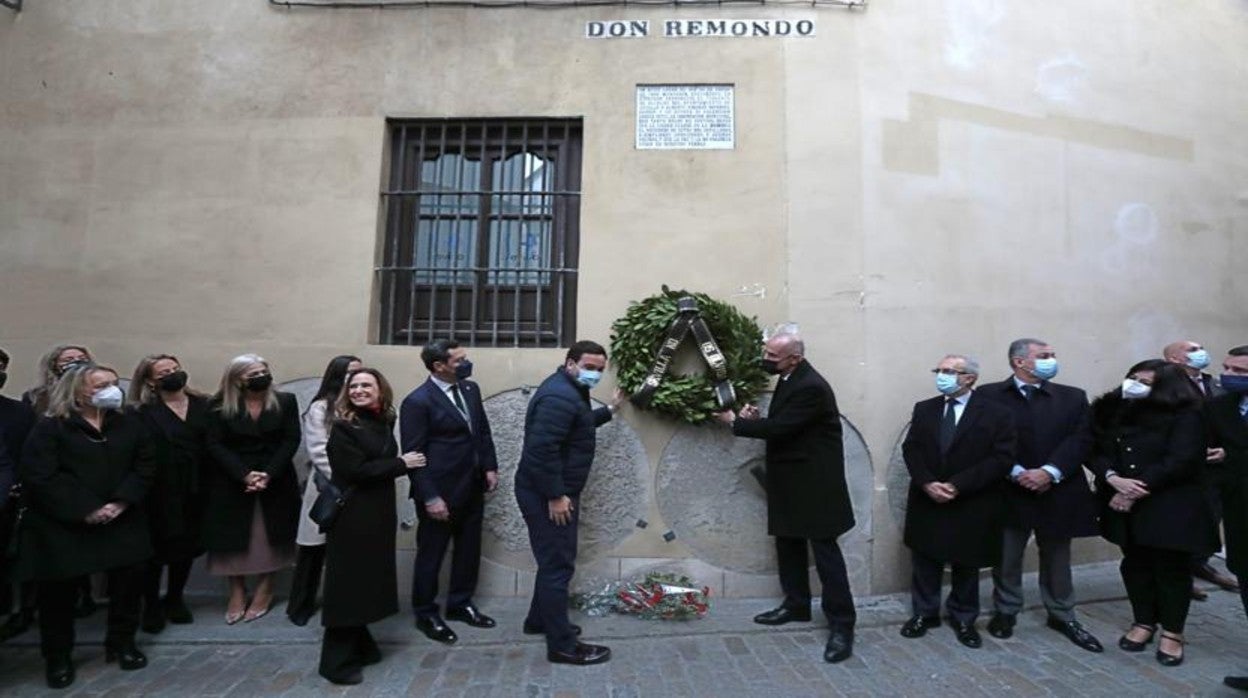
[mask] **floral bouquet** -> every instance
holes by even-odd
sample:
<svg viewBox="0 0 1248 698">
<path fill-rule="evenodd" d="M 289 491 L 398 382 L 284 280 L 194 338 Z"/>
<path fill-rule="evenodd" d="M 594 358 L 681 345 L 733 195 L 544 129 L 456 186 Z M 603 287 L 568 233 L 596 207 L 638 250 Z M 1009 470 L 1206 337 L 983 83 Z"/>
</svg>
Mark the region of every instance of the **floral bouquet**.
<svg viewBox="0 0 1248 698">
<path fill-rule="evenodd" d="M 650 572 L 639 580 L 609 582 L 601 585 L 594 591 L 577 594 L 572 597 L 572 606 L 591 616 L 601 616 L 612 612 L 634 615 L 647 620 L 692 620 L 705 616 L 709 609 L 710 588 L 698 585 L 686 576 L 660 572 Z"/>
</svg>

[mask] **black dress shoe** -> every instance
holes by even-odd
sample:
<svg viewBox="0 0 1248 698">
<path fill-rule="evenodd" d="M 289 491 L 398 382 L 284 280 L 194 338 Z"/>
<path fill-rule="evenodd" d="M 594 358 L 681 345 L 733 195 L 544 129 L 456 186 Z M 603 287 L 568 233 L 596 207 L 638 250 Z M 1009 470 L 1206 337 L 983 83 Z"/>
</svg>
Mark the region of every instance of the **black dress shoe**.
<svg viewBox="0 0 1248 698">
<path fill-rule="evenodd" d="M 1147 629 L 1149 633 L 1146 639 L 1142 641 L 1137 641 L 1130 639 L 1126 633 L 1119 639 L 1118 646 L 1123 650 L 1129 652 L 1142 652 L 1152 641 L 1156 630 L 1155 626 L 1148 626 L 1140 624 L 1133 624 L 1133 628 Z"/>
<path fill-rule="evenodd" d="M 331 676 L 322 674 L 329 682 L 338 685 L 357 685 L 362 683 L 363 679 L 362 672 L 357 670 L 352 673 L 341 676 Z"/>
<path fill-rule="evenodd" d="M 914 616 L 903 625 L 900 631 L 901 636 L 912 639 L 922 637 L 926 634 L 928 629 L 940 626 L 941 622 L 940 617 L 930 617 Z"/>
<path fill-rule="evenodd" d="M 973 622 L 969 623 L 963 623 L 951 620 L 951 624 L 955 632 L 957 640 L 966 647 L 976 649 L 982 647 L 982 639 Z"/>
<path fill-rule="evenodd" d="M 69 686 L 75 681 L 75 669 L 71 659 L 68 655 L 47 658 L 45 666 L 45 676 L 47 687 L 54 689 L 61 689 Z"/>
<path fill-rule="evenodd" d="M 17 612 L 10 615 L 2 627 L 0 625 L 0 642 L 4 641 L 22 634 L 28 630 L 33 624 L 35 617 L 35 613 L 33 609 L 22 609 Z"/>
<path fill-rule="evenodd" d="M 1223 678 L 1223 684 L 1231 688 L 1242 691 L 1248 691 L 1248 676 L 1228 676 Z"/>
<path fill-rule="evenodd" d="M 522 629 L 524 634 L 529 635 L 542 635 L 546 632 L 538 626 L 530 624 L 527 620 L 523 623 Z M 581 626 L 574 624 L 570 624 L 573 631 L 574 635 L 579 637 L 582 633 L 582 629 Z"/>
<path fill-rule="evenodd" d="M 987 625 L 987 629 L 990 635 L 999 639 L 1007 639 L 1011 637 L 1016 623 L 1016 616 L 1012 614 L 998 613 L 994 613 Z"/>
<path fill-rule="evenodd" d="M 823 656 L 824 660 L 829 663 L 837 663 L 846 660 L 852 655 L 853 639 L 853 635 L 852 631 L 842 630 L 837 629 L 832 632 L 827 642 Z"/>
<path fill-rule="evenodd" d="M 548 651 L 547 657 L 550 662 L 582 666 L 601 663 L 608 661 L 611 655 L 610 649 L 604 646 L 595 645 L 577 642 L 570 652 Z"/>
<path fill-rule="evenodd" d="M 755 623 L 774 626 L 781 625 L 791 622 L 806 622 L 811 621 L 811 613 L 809 608 L 801 609 L 793 609 L 782 606 L 756 615 L 753 619 Z"/>
<path fill-rule="evenodd" d="M 1065 636 L 1074 644 L 1084 650 L 1096 653 L 1103 652 L 1103 647 L 1099 641 L 1082 627 L 1078 621 L 1061 621 L 1049 616 L 1046 623 L 1049 628 L 1056 630 Z"/>
<path fill-rule="evenodd" d="M 121 669 L 127 671 L 137 670 L 146 667 L 148 662 L 147 658 L 135 645 L 134 640 L 128 640 L 114 645 L 106 643 L 105 656 L 106 663 L 117 661 Z"/>
<path fill-rule="evenodd" d="M 193 614 L 182 599 L 172 599 L 166 598 L 163 603 L 166 617 L 171 624 L 189 624 L 193 623 Z"/>
<path fill-rule="evenodd" d="M 454 644 L 457 640 L 457 635 L 445 624 L 441 618 L 435 615 L 428 617 L 418 617 L 415 624 L 417 628 L 426 635 L 429 639 L 446 644 Z"/>
<path fill-rule="evenodd" d="M 475 606 L 468 605 L 461 608 L 453 609 L 448 609 L 445 616 L 446 620 L 452 620 L 465 623 L 473 627 L 482 628 L 492 628 L 496 626 L 495 620 L 479 611 Z"/>
<path fill-rule="evenodd" d="M 140 626 L 143 631 L 150 634 L 157 634 L 164 630 L 166 626 L 166 620 L 164 608 L 160 603 L 149 603 L 145 602 Z"/>
</svg>

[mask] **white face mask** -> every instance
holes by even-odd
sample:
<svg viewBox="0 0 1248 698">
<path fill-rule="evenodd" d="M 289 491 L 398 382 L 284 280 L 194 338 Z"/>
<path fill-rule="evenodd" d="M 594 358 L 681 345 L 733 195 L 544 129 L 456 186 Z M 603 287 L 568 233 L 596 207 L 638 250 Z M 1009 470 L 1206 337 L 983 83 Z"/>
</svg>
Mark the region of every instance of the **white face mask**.
<svg viewBox="0 0 1248 698">
<path fill-rule="evenodd" d="M 100 389 L 93 394 L 90 401 L 93 406 L 99 409 L 119 409 L 122 405 L 124 401 L 124 394 L 118 386 L 113 385 Z"/>
<path fill-rule="evenodd" d="M 1130 400 L 1146 398 L 1151 392 L 1151 386 L 1134 379 L 1128 378 L 1123 381 L 1121 388 L 1122 398 Z"/>
</svg>

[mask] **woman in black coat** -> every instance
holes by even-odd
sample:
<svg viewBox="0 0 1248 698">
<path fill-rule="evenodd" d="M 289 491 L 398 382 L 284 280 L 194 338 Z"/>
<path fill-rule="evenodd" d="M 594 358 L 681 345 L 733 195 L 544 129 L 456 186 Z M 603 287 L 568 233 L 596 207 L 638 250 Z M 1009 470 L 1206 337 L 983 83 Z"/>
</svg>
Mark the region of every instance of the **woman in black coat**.
<svg viewBox="0 0 1248 698">
<path fill-rule="evenodd" d="M 1219 547 L 1216 523 L 1202 480 L 1206 449 L 1197 393 L 1181 368 L 1157 359 L 1133 365 L 1121 387 L 1098 398 L 1092 407 L 1095 442 L 1091 468 L 1097 476 L 1102 499 L 1101 529 L 1104 537 L 1122 548 L 1121 573 L 1132 608 L 1133 625 L 1118 643 L 1124 651 L 1141 652 L 1161 625 L 1156 661 L 1168 667 L 1183 661 L 1183 630 L 1189 608 L 1192 578 L 1190 560 L 1193 554 L 1209 555 Z"/>
<path fill-rule="evenodd" d="M 155 469 L 153 446 L 145 428 L 135 416 L 121 411 L 124 399 L 114 370 L 88 363 L 67 370 L 49 395 L 48 415 L 39 421 L 27 439 L 20 468 L 26 508 L 20 530 L 18 578 L 36 581 L 42 655 L 45 659 L 48 686 L 58 689 L 72 684 L 75 676 L 71 656 L 74 640 L 74 608 L 79 576 L 108 571 L 110 598 L 106 639 L 106 662 L 119 660 L 122 670 L 146 667 L 147 659 L 135 646 L 142 573 L 152 551 L 147 519 L 143 507 Z"/>
<path fill-rule="evenodd" d="M 147 504 L 155 554 L 146 576 L 143 593 L 144 608 L 141 625 L 144 632 L 159 633 L 168 621 L 177 624 L 191 623 L 194 617 L 182 598 L 194 559 L 203 553 L 200 529 L 203 515 L 203 499 L 199 475 L 206 459 L 206 435 L 209 406 L 207 397 L 187 388 L 188 375 L 175 356 L 157 353 L 141 359 L 133 375 L 129 397 L 153 438 L 157 455 L 156 477 Z M 165 567 L 168 571 L 167 591 L 162 603 L 160 596 L 161 577 Z"/>
<path fill-rule="evenodd" d="M 333 483 L 348 495 L 333 527 L 327 533 L 326 569 L 322 623 L 325 628 L 319 670 L 320 674 L 335 684 L 360 684 L 363 666 L 380 661 L 380 652 L 366 626 L 398 612 L 395 548 L 397 520 L 393 480 L 426 463 L 422 453 L 405 453 L 400 458 L 393 431 L 395 418 L 392 388 L 377 369 L 363 368 L 350 373 L 343 393 L 337 400 L 327 448 Z"/>
<path fill-rule="evenodd" d="M 233 358 L 223 375 L 219 392 L 212 400 L 208 421 L 207 446 L 211 462 L 203 473 L 206 498 L 203 538 L 208 554 L 208 571 L 213 575 L 229 577 L 230 593 L 225 619 L 228 624 L 255 621 L 269 612 L 273 599 L 273 573 L 293 564 L 300 498 L 293 460 L 300 442 L 299 414 L 295 396 L 271 389 L 273 378 L 266 360 L 252 353 Z M 247 600 L 246 575 L 260 576 L 250 605 Z"/>
</svg>

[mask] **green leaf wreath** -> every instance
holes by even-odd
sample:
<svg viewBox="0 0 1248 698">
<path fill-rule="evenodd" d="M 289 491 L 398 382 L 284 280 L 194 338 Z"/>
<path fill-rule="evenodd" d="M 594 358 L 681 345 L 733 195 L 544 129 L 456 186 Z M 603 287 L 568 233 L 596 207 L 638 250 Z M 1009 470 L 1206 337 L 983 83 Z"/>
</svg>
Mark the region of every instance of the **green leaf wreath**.
<svg viewBox="0 0 1248 698">
<path fill-rule="evenodd" d="M 627 313 L 612 324 L 611 351 L 619 385 L 630 394 L 640 389 L 653 364 L 656 353 L 677 313 L 677 299 L 687 296 L 696 297 L 701 315 L 726 359 L 728 376 L 736 393 L 738 405 L 752 402 L 768 381 L 767 375 L 757 363 L 761 352 L 762 332 L 755 319 L 745 316 L 732 305 L 715 300 L 705 294 L 680 290 L 674 291 L 663 285 L 661 293 L 630 304 Z M 711 381 L 705 372 L 683 376 L 671 374 L 665 377 L 647 409 L 692 424 L 704 423 L 720 408 L 715 399 Z M 686 341 L 695 341 L 691 334 L 686 336 Z"/>
</svg>

